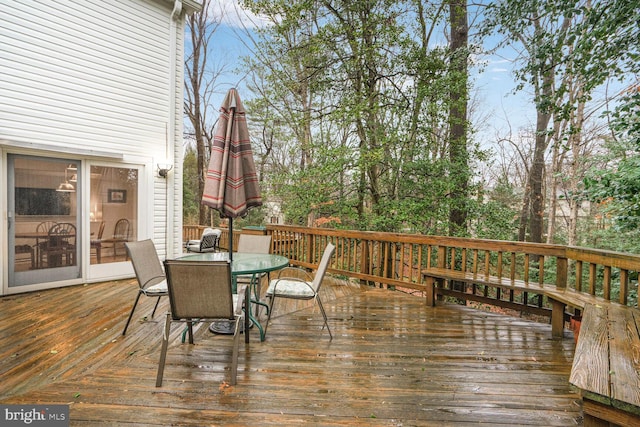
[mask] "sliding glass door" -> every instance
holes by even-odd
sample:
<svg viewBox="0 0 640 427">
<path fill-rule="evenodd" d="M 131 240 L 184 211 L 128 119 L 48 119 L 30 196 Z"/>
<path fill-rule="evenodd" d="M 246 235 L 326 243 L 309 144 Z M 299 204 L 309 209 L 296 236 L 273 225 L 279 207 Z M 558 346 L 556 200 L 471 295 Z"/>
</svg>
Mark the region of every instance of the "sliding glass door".
<svg viewBox="0 0 640 427">
<path fill-rule="evenodd" d="M 79 198 L 82 183 L 80 165 L 77 160 L 59 159 L 19 155 L 8 155 L 8 223 L 9 287 L 17 287 L 42 283 L 72 280 L 81 278 L 82 228 Z"/>
<path fill-rule="evenodd" d="M 124 242 L 137 240 L 138 206 L 138 189 L 139 173 L 137 168 L 102 166 L 90 166 L 90 214 L 89 212 L 91 233 L 90 254 L 90 263 L 92 267 L 98 264 L 106 264 L 127 261 L 127 257 Z"/>
<path fill-rule="evenodd" d="M 10 292 L 28 291 L 57 286 L 56 281 L 65 284 L 79 283 L 83 280 L 93 280 L 123 276 L 131 272 L 131 266 L 126 253 L 125 242 L 139 240 L 139 188 L 140 166 L 122 165 L 84 161 L 76 159 L 57 159 L 26 155 L 8 154 L 7 160 L 8 222 L 8 271 Z"/>
</svg>

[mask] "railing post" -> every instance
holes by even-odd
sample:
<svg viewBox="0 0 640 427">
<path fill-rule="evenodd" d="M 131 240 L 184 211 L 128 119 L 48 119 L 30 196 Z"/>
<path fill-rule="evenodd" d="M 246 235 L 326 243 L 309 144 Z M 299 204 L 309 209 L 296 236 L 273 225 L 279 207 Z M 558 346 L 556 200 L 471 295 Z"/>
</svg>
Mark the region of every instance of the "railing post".
<svg viewBox="0 0 640 427">
<path fill-rule="evenodd" d="M 564 289 L 567 287 L 568 277 L 568 259 L 563 257 L 558 257 L 556 260 L 556 287 L 559 289 Z"/>
<path fill-rule="evenodd" d="M 369 265 L 369 257 L 370 259 L 369 250 L 369 245 L 367 240 L 361 239 L 360 242 L 360 272 L 363 274 L 368 275 L 370 274 Z M 366 285 L 369 283 L 363 279 L 360 280 L 361 285 Z"/>
<path fill-rule="evenodd" d="M 446 246 L 438 246 L 437 261 L 437 267 L 440 268 L 445 268 L 446 264 L 447 250 Z"/>
<path fill-rule="evenodd" d="M 447 255 L 447 246 L 440 245 L 438 246 L 437 261 L 437 267 L 443 269 L 446 267 Z M 439 286 L 444 288 L 444 280 L 440 279 L 436 279 L 433 284 L 434 289 L 431 291 L 428 290 L 428 292 L 433 292 L 435 295 L 435 287 Z M 437 299 L 441 300 L 443 299 L 442 295 L 437 295 Z"/>
<path fill-rule="evenodd" d="M 628 302 L 628 296 L 629 276 L 628 271 L 624 269 L 620 269 L 620 282 L 619 303 L 627 306 Z"/>
<path fill-rule="evenodd" d="M 557 301 L 553 299 L 549 299 L 552 305 L 552 315 L 551 319 L 552 331 L 552 339 L 562 339 L 564 332 L 564 313 L 566 308 L 566 304 L 560 301 Z"/>
<path fill-rule="evenodd" d="M 313 265 L 313 261 L 315 257 L 315 235 L 311 234 L 310 233 L 307 243 L 307 251 L 306 249 L 307 257 L 306 262 Z"/>
</svg>

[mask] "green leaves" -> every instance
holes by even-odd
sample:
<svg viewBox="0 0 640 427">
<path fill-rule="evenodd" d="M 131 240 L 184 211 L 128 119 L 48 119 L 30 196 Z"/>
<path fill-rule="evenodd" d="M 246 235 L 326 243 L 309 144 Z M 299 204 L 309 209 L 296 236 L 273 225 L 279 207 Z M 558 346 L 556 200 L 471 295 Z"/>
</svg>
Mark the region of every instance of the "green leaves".
<svg viewBox="0 0 640 427">
<path fill-rule="evenodd" d="M 640 227 L 640 95 L 637 88 L 632 88 L 628 94 L 623 98 L 621 103 L 613 115 L 614 119 L 613 126 L 619 140 L 613 140 L 606 146 L 607 150 L 603 158 L 613 167 L 593 169 L 584 181 L 586 194 L 592 202 L 600 203 L 606 214 L 614 218 L 618 227 L 622 230 L 633 230 Z"/>
</svg>

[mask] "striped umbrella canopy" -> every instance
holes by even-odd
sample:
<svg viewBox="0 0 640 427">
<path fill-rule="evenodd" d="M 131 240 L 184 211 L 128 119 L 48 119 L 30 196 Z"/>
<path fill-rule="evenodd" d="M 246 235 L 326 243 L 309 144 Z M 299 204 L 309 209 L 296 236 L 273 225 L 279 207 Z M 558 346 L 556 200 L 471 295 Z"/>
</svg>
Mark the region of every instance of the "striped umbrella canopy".
<svg viewBox="0 0 640 427">
<path fill-rule="evenodd" d="M 246 119 L 245 110 L 236 89 L 231 88 L 228 92 L 220 108 L 220 116 L 215 132 L 210 161 L 206 174 L 202 203 L 218 211 L 222 218 L 229 218 L 229 252 L 232 253 L 233 218 L 245 216 L 250 208 L 263 205 L 250 140 Z"/>
</svg>

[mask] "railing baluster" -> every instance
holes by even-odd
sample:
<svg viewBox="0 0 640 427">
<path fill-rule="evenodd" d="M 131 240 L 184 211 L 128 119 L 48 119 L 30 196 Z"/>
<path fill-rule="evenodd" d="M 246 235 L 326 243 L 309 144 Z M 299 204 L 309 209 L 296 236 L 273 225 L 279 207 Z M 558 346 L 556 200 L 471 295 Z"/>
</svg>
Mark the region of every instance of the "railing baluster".
<svg viewBox="0 0 640 427">
<path fill-rule="evenodd" d="M 605 299 L 610 300 L 611 294 L 611 267 L 609 266 L 604 266 L 603 283 L 603 295 Z"/>
<path fill-rule="evenodd" d="M 578 291 L 582 291 L 582 282 L 583 266 L 583 262 L 579 260 L 575 262 L 575 289 Z"/>
<path fill-rule="evenodd" d="M 474 249 L 473 252 L 473 267 L 472 271 L 474 275 L 474 276 L 478 274 L 478 254 L 480 252 L 476 249 Z"/>
<path fill-rule="evenodd" d="M 402 287 L 405 283 L 411 289 L 424 289 L 423 270 L 433 268 L 443 268 L 476 274 L 480 283 L 486 279 L 495 280 L 495 275 L 511 282 L 521 280 L 527 284 L 532 280 L 546 287 L 573 287 L 576 291 L 615 299 L 623 304 L 636 303 L 629 295 L 637 290 L 636 277 L 640 269 L 640 255 L 622 254 L 610 251 L 523 242 L 512 242 L 442 236 L 430 236 L 347 230 L 337 230 L 290 226 L 267 225 L 267 230 L 273 237 L 275 251 L 288 257 L 292 265 L 312 268 L 319 260 L 319 255 L 328 241 L 335 241 L 337 249 L 331 270 L 359 279 L 364 283 L 373 283 L 377 285 Z M 469 281 L 475 297 L 481 302 L 490 304 L 495 298 L 495 287 L 483 285 L 483 293 L 476 289 L 479 285 Z M 184 225 L 183 238 L 199 238 L 203 226 Z M 527 310 L 528 301 L 525 295 L 522 301 L 515 295 L 509 295 L 509 302 L 504 294 L 506 304 L 521 305 L 523 310 Z M 227 229 L 223 229 L 223 243 L 232 238 Z M 451 296 L 462 295 L 453 290 Z M 538 275 L 537 280 L 531 278 L 531 274 Z M 545 270 L 552 274 L 545 278 Z"/>
<path fill-rule="evenodd" d="M 629 276 L 628 270 L 624 269 L 620 269 L 620 285 L 619 302 L 624 305 L 628 305 L 628 298 Z"/>
<path fill-rule="evenodd" d="M 568 262 L 567 258 L 563 257 L 556 257 L 556 279 L 555 284 L 557 288 L 562 289 L 566 289 L 568 280 Z"/>
<path fill-rule="evenodd" d="M 484 271 L 486 279 L 487 278 L 489 278 L 490 274 L 490 252 L 491 251 L 487 250 L 485 252 L 485 271 Z"/>
</svg>

